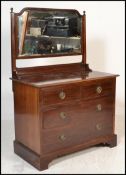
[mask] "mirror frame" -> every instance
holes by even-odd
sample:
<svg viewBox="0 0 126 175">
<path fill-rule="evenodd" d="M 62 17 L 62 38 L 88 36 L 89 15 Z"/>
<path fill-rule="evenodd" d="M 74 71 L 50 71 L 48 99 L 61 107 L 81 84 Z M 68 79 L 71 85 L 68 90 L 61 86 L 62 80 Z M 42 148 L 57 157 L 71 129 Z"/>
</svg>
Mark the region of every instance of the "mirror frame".
<svg viewBox="0 0 126 175">
<path fill-rule="evenodd" d="M 21 59 L 31 59 L 42 58 L 49 57 L 47 58 L 58 57 L 67 56 L 82 55 L 82 60 L 80 65 L 85 69 L 83 70 L 89 70 L 88 65 L 86 62 L 86 15 L 84 10 L 82 16 L 77 10 L 73 9 L 62 9 L 44 8 L 39 8 L 27 7 L 25 8 L 24 8 L 18 13 L 13 12 L 13 8 L 12 7 L 10 12 L 11 22 L 11 58 L 12 76 L 15 77 L 16 77 L 18 73 L 18 68 L 16 66 L 16 60 Z M 18 16 L 22 15 L 24 11 L 28 11 L 26 10 L 43 11 L 48 11 L 48 10 L 52 11 L 56 10 L 59 11 L 63 11 L 74 12 L 78 14 L 82 19 L 81 30 L 81 53 L 77 53 L 65 54 L 64 53 L 60 54 L 53 54 L 43 55 L 39 54 L 39 55 L 23 56 L 19 56 L 18 49 Z"/>
<path fill-rule="evenodd" d="M 83 37 L 82 32 L 82 22 L 81 25 L 81 36 L 80 34 L 81 38 L 81 52 L 79 53 L 59 53 L 57 54 L 53 53 L 44 55 L 42 54 L 26 55 L 22 56 L 24 55 L 19 55 L 19 48 L 18 50 L 19 45 L 18 36 L 17 38 L 18 34 L 18 17 L 24 13 L 24 12 L 29 10 L 36 11 L 62 11 L 73 12 L 77 14 L 78 16 L 82 18 L 82 16 L 77 10 L 71 9 L 60 9 L 44 8 L 36 8 L 26 7 L 28 8 L 24 8 L 18 13 L 14 13 L 14 23 L 15 33 L 14 31 L 15 39 L 15 47 L 16 55 L 16 59 L 26 59 L 37 58 L 54 57 L 67 56 L 78 55 L 82 55 L 82 39 L 83 41 L 82 35 Z M 12 35 L 14 34 L 12 33 L 11 33 Z"/>
</svg>

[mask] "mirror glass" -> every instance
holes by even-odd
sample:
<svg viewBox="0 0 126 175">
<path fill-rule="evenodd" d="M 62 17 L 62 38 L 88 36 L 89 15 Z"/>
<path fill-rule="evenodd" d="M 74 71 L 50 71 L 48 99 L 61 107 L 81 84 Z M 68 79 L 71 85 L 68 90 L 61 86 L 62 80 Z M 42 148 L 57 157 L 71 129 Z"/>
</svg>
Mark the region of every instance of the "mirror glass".
<svg viewBox="0 0 126 175">
<path fill-rule="evenodd" d="M 28 11 L 24 11 L 22 15 L 18 16 L 18 55 L 21 56 L 26 56 L 33 55 L 31 56 L 42 55 L 40 56 L 47 55 L 54 55 L 59 54 L 57 55 L 71 54 L 81 54 L 81 16 L 75 11 L 67 11 L 53 10 L 55 11 L 49 10 L 40 11 L 30 10 L 26 10 Z"/>
</svg>

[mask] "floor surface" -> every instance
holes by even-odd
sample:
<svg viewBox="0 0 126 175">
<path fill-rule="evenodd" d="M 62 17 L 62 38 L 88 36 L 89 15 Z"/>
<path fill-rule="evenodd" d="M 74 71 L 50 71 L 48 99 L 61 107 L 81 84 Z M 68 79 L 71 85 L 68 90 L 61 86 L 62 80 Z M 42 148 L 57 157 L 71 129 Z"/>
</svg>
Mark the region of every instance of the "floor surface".
<svg viewBox="0 0 126 175">
<path fill-rule="evenodd" d="M 125 169 L 124 164 L 124 154 L 125 156 L 124 149 L 125 145 L 124 144 L 124 108 L 117 106 L 116 111 L 116 133 L 118 137 L 118 143 L 117 147 L 112 148 L 106 147 L 96 147 L 96 146 L 65 156 L 56 159 L 52 161 L 49 165 L 49 170 L 39 171 L 15 154 L 14 153 L 13 149 L 14 131 L 14 121 L 6 120 L 8 121 L 2 121 L 2 174 L 56 174 L 60 173 L 65 174 L 119 174 L 124 174 Z"/>
</svg>

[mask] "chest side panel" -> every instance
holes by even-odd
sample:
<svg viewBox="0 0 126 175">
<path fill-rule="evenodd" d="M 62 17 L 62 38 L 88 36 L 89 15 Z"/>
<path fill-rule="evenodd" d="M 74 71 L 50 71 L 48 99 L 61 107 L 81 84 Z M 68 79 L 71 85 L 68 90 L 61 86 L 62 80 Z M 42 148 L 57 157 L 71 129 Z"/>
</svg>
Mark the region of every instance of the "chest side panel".
<svg viewBox="0 0 126 175">
<path fill-rule="evenodd" d="M 14 82 L 14 104 L 15 122 L 15 136 L 17 141 L 18 141 L 29 148 L 37 153 L 40 153 L 40 129 L 39 125 L 38 106 L 38 92 L 36 88 L 23 84 L 16 82 Z"/>
</svg>

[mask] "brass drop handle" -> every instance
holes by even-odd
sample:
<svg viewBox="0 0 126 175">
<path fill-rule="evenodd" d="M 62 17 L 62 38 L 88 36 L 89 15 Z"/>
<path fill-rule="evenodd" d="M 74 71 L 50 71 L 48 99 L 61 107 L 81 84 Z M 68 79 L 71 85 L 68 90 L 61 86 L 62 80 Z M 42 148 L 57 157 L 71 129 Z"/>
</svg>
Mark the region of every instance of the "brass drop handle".
<svg viewBox="0 0 126 175">
<path fill-rule="evenodd" d="M 60 118 L 62 119 L 66 119 L 66 117 L 67 117 L 65 112 L 60 112 Z"/>
<path fill-rule="evenodd" d="M 102 88 L 103 87 L 99 86 L 96 88 L 96 91 L 99 95 L 102 91 Z"/>
<path fill-rule="evenodd" d="M 102 110 L 102 105 L 100 104 L 97 105 L 97 110 L 100 111 Z"/>
<path fill-rule="evenodd" d="M 59 98 L 63 100 L 63 98 L 64 100 L 66 96 L 65 92 L 61 91 L 59 94 Z"/>
<path fill-rule="evenodd" d="M 102 125 L 100 124 L 96 124 L 96 128 L 97 130 L 101 130 L 102 129 Z"/>
<path fill-rule="evenodd" d="M 59 139 L 62 141 L 66 140 L 66 136 L 63 134 L 59 136 Z"/>
</svg>

